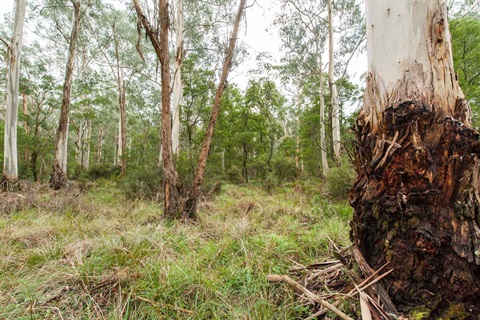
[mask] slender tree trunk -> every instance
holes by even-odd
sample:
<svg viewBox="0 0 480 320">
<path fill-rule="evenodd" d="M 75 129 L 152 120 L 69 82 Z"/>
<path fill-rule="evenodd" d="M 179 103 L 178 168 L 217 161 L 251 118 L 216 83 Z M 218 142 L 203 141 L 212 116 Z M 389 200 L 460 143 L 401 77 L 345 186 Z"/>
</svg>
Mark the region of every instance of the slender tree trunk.
<svg viewBox="0 0 480 320">
<path fill-rule="evenodd" d="M 59 189 L 65 187 L 68 181 L 67 172 L 67 147 L 68 139 L 69 117 L 71 94 L 71 88 L 73 76 L 75 56 L 78 39 L 80 31 L 81 17 L 80 10 L 81 4 L 81 0 L 73 3 L 74 11 L 74 17 L 68 53 L 68 57 L 65 76 L 65 80 L 63 88 L 63 93 L 61 111 L 59 122 L 59 126 L 56 135 L 56 145 L 55 158 L 51 178 L 49 184 L 53 189 Z"/>
<path fill-rule="evenodd" d="M 247 183 L 249 182 L 248 175 L 247 165 L 248 157 L 248 150 L 245 144 L 242 144 L 243 151 L 242 164 L 242 174 L 245 182 Z"/>
<path fill-rule="evenodd" d="M 118 147 L 118 135 L 115 135 L 114 140 L 114 149 L 113 160 L 113 164 L 114 166 L 118 165 Z"/>
<path fill-rule="evenodd" d="M 115 46 L 116 68 L 117 73 L 116 76 L 118 88 L 119 96 L 119 125 L 118 156 L 119 156 L 118 161 L 121 165 L 121 169 L 120 176 L 125 178 L 126 174 L 127 161 L 126 152 L 126 91 L 126 87 L 123 70 L 120 65 L 119 48 L 117 35 L 115 25 L 113 27 L 113 31 Z"/>
<path fill-rule="evenodd" d="M 334 71 L 334 45 L 333 22 L 332 18 L 333 14 L 332 0 L 328 0 L 328 13 L 329 35 L 329 84 L 331 99 L 330 98 L 332 112 L 331 116 L 332 120 L 332 141 L 333 145 L 334 157 L 338 160 L 340 156 L 341 148 L 341 138 L 340 133 L 341 129 L 340 124 L 340 112 L 339 108 L 338 95 L 335 78 Z"/>
<path fill-rule="evenodd" d="M 90 157 L 91 145 L 90 147 L 91 142 L 92 126 L 92 121 L 91 119 L 87 119 L 86 124 L 86 129 L 85 127 L 86 134 L 85 139 L 83 143 L 83 150 L 82 155 L 83 153 L 82 163 L 82 167 L 86 170 L 90 169 L 89 168 L 90 161 Z"/>
<path fill-rule="evenodd" d="M 23 113 L 25 117 L 24 125 L 25 131 L 26 136 L 28 137 L 30 134 L 30 129 L 27 118 L 28 116 L 28 101 L 27 96 L 25 93 L 21 96 L 23 96 Z M 27 163 L 29 158 L 29 145 L 30 144 L 26 143 L 24 153 L 24 163 Z"/>
<path fill-rule="evenodd" d="M 233 30 L 230 38 L 229 45 L 223 67 L 219 85 L 217 89 L 210 119 L 206 130 L 206 134 L 203 142 L 194 179 L 192 191 L 191 191 L 186 208 L 187 214 L 190 216 L 195 216 L 200 189 L 203 179 L 211 144 L 213 134 L 216 122 L 220 109 L 220 104 L 230 70 L 232 65 L 232 61 L 236 43 L 240 23 L 245 7 L 245 0 L 240 0 L 240 1 L 236 17 Z"/>
<path fill-rule="evenodd" d="M 296 139 L 296 155 L 295 162 L 297 173 L 300 174 L 301 172 L 300 163 L 301 155 L 300 140 L 300 131 L 298 131 Z M 297 123 L 299 130 L 300 128 L 300 118 L 301 117 L 297 116 Z"/>
<path fill-rule="evenodd" d="M 4 143 L 4 149 L 3 180 L 7 182 L 18 180 L 18 159 L 17 140 L 18 106 L 19 89 L 20 67 L 24 25 L 26 0 L 17 0 L 16 2 L 12 41 L 8 51 L 7 98 L 7 107 L 5 120 Z"/>
<path fill-rule="evenodd" d="M 176 42 L 175 65 L 174 76 L 173 95 L 172 114 L 173 118 L 172 129 L 172 147 L 174 155 L 178 154 L 180 146 L 180 108 L 182 101 L 183 92 L 182 73 L 181 66 L 182 68 L 183 56 L 184 52 L 183 47 L 183 0 L 177 0 L 176 31 Z"/>
<path fill-rule="evenodd" d="M 387 261 L 394 272 L 386 279 L 391 296 L 398 305 L 425 305 L 431 319 L 449 318 L 453 315 L 461 319 L 472 319 L 480 313 L 480 222 L 480 170 L 478 133 L 470 127 L 470 109 L 458 85 L 453 68 L 450 33 L 448 27 L 446 0 L 378 2 L 372 0 L 366 2 L 367 28 L 368 75 L 363 107 L 357 120 L 355 130 L 357 139 L 355 164 L 358 176 L 350 195 L 351 203 L 355 210 L 352 225 L 353 240 L 373 269 L 377 269 Z"/>
<path fill-rule="evenodd" d="M 104 129 L 99 129 L 97 145 L 96 159 L 96 163 L 99 164 L 101 163 L 102 154 L 102 150 L 103 140 Z"/>
<path fill-rule="evenodd" d="M 320 147 L 322 167 L 322 172 L 325 177 L 328 174 L 329 168 L 326 149 L 326 145 L 325 122 L 325 86 L 323 76 L 320 68 L 319 72 L 320 90 L 319 100 L 320 104 Z M 321 64 L 321 56 L 319 59 L 319 66 L 323 65 Z"/>
</svg>

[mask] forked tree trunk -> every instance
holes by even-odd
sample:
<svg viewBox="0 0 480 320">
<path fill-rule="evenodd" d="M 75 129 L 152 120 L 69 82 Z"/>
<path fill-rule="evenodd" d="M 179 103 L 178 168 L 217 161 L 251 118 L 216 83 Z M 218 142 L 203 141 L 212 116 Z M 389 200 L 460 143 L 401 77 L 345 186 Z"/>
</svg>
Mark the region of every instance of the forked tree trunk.
<svg viewBox="0 0 480 320">
<path fill-rule="evenodd" d="M 367 45 L 369 73 L 364 98 L 364 105 L 356 123 L 356 155 L 355 164 L 358 176 L 350 195 L 351 203 L 355 210 L 352 225 L 353 240 L 374 270 L 388 261 L 394 271 L 387 279 L 389 293 L 398 305 L 424 305 L 431 312 L 429 318 L 447 318 L 448 313 L 463 319 L 476 316 L 480 311 L 480 190 L 480 163 L 477 157 L 479 135 L 470 126 L 470 109 L 457 83 L 453 66 L 445 0 L 413 1 L 371 1 L 366 1 L 367 25 Z"/>
<path fill-rule="evenodd" d="M 4 153 L 3 176 L 2 180 L 9 181 L 14 181 L 18 179 L 18 161 L 17 138 L 18 111 L 20 67 L 22 45 L 25 14 L 26 0 L 17 0 L 16 2 L 12 41 L 8 51 L 7 96 L 7 107 L 5 120 L 4 141 Z"/>
<path fill-rule="evenodd" d="M 193 186 L 186 204 L 186 213 L 192 217 L 196 215 L 197 204 L 200 193 L 200 188 L 202 184 L 212 139 L 215 126 L 220 110 L 221 99 L 226 86 L 227 79 L 232 65 L 232 61 L 236 43 L 240 23 L 245 7 L 245 0 L 240 0 L 240 1 L 232 33 L 229 41 L 229 45 L 223 67 L 219 85 L 217 89 L 214 101 L 212 108 L 211 115 L 206 131 L 198 161 L 198 163 L 194 178 Z M 248 178 L 248 171 L 245 176 Z"/>
<path fill-rule="evenodd" d="M 180 181 L 173 162 L 172 141 L 172 128 L 170 102 L 170 63 L 168 39 L 168 32 L 170 25 L 168 6 L 167 0 L 159 0 L 160 36 L 158 40 L 157 34 L 142 11 L 140 6 L 137 0 L 133 0 L 134 6 L 137 12 L 138 17 L 145 28 L 148 36 L 154 48 L 161 65 L 162 101 L 162 164 L 164 184 L 164 216 L 175 219 L 183 216 L 184 202 L 181 188 Z"/>
<path fill-rule="evenodd" d="M 328 14 L 329 36 L 329 70 L 328 74 L 329 82 L 330 96 L 332 115 L 331 113 L 332 123 L 332 137 L 334 156 L 337 161 L 340 157 L 341 147 L 341 139 L 340 114 L 338 96 L 334 72 L 334 46 L 333 23 L 333 12 L 332 0 L 328 0 Z"/>
<path fill-rule="evenodd" d="M 175 29 L 176 33 L 176 41 L 175 64 L 174 76 L 173 93 L 172 116 L 172 148 L 175 155 L 179 152 L 180 140 L 180 110 L 183 94 L 182 71 L 183 53 L 184 55 L 183 44 L 183 0 L 177 0 L 177 4 L 176 25 Z"/>
<path fill-rule="evenodd" d="M 51 178 L 49 184 L 52 189 L 59 189 L 65 187 L 68 181 L 67 172 L 67 147 L 68 137 L 69 117 L 71 94 L 71 88 L 73 76 L 75 56 L 78 39 L 80 31 L 81 17 L 80 10 L 81 0 L 76 1 L 78 2 L 73 2 L 74 14 L 72 30 L 70 39 L 67 64 L 66 68 L 65 79 L 63 87 L 63 93 L 61 111 L 59 122 L 59 126 L 56 135 L 56 145 L 55 158 Z"/>
</svg>

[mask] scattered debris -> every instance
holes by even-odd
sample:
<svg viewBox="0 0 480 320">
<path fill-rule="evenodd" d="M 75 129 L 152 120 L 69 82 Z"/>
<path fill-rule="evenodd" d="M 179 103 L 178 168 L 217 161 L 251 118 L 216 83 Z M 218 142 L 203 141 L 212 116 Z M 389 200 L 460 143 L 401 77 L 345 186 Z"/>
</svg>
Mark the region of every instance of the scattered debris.
<svg viewBox="0 0 480 320">
<path fill-rule="evenodd" d="M 338 259 L 305 266 L 297 264 L 288 271 L 290 275 L 268 275 L 268 281 L 272 283 L 286 282 L 298 293 L 300 304 L 312 306 L 311 310 L 316 311 L 305 319 L 319 319 L 330 313 L 341 319 L 355 319 L 360 318 L 364 320 L 390 320 L 403 319 L 396 309 L 382 285 L 381 280 L 388 276 L 394 269 L 388 269 L 388 263 L 377 270 L 372 270 L 356 247 L 351 247 L 333 254 Z"/>
</svg>

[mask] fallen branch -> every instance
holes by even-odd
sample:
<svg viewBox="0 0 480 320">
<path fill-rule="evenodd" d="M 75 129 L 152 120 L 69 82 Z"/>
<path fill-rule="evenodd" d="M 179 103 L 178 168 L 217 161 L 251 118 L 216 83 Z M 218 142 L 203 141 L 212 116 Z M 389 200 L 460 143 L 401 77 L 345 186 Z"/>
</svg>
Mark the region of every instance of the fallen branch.
<svg viewBox="0 0 480 320">
<path fill-rule="evenodd" d="M 284 282 L 306 295 L 307 298 L 313 302 L 319 303 L 319 304 L 333 312 L 341 318 L 347 320 L 353 320 L 353 319 L 337 308 L 328 302 L 322 299 L 318 296 L 310 291 L 294 280 L 289 277 L 285 275 L 268 275 L 267 280 L 271 283 L 275 283 Z"/>
</svg>

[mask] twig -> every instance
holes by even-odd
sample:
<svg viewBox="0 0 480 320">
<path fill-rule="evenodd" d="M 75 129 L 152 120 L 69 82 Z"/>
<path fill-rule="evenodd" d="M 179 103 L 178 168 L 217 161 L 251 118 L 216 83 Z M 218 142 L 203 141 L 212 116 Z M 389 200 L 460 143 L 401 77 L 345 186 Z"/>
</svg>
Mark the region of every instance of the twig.
<svg viewBox="0 0 480 320">
<path fill-rule="evenodd" d="M 386 263 L 376 271 L 373 273 L 359 284 L 358 287 L 363 289 L 362 290 L 362 291 L 369 287 L 369 286 L 370 285 L 366 286 L 365 285 L 386 267 L 391 262 L 388 262 Z M 346 294 L 349 295 L 349 296 L 355 292 L 356 290 L 357 289 L 353 289 Z M 365 288 L 363 288 L 361 287 L 365 286 Z"/>
<path fill-rule="evenodd" d="M 285 282 L 297 290 L 305 294 L 310 301 L 318 303 L 324 307 L 329 309 L 341 318 L 345 320 L 353 320 L 353 319 L 337 308 L 328 302 L 322 299 L 318 296 L 307 289 L 300 284 L 289 277 L 285 275 L 268 275 L 267 280 L 271 283 Z"/>
<path fill-rule="evenodd" d="M 398 317 L 399 314 L 394 305 L 390 299 L 386 291 L 381 284 L 376 283 L 373 287 L 377 292 L 378 295 L 382 301 L 386 308 L 387 312 L 394 315 Z M 362 272 L 367 276 L 368 276 L 376 272 L 370 267 L 357 246 L 355 244 L 352 248 L 353 255 L 359 266 Z"/>
</svg>

